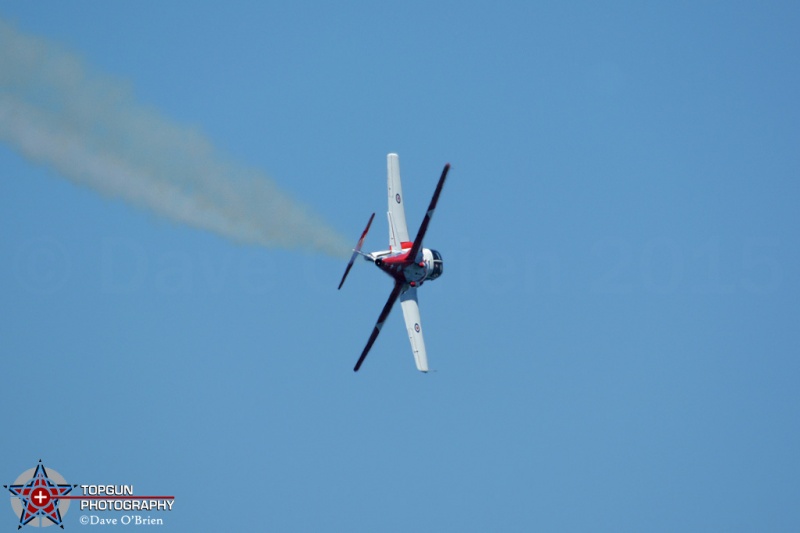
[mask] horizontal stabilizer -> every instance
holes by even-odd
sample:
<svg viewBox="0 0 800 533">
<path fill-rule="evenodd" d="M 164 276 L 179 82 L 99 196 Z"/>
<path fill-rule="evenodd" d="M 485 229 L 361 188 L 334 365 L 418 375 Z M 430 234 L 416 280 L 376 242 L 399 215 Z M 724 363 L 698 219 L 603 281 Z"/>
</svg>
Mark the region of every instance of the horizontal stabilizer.
<svg viewBox="0 0 800 533">
<path fill-rule="evenodd" d="M 368 232 L 375 215 L 375 213 L 373 213 L 370 218 L 366 227 L 363 232 L 354 249 L 343 276 L 337 289 L 341 289 L 346 278 L 353 265 L 356 258 L 360 253 L 366 236 Z"/>
</svg>

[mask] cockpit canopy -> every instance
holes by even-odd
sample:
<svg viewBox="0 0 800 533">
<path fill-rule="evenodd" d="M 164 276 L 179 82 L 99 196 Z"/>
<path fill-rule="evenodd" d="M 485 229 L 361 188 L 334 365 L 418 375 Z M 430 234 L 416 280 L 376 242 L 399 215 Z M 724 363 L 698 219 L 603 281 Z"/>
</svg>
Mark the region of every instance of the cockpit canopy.
<svg viewBox="0 0 800 533">
<path fill-rule="evenodd" d="M 427 277 L 428 280 L 432 280 L 438 278 L 443 272 L 443 260 L 441 254 L 435 250 L 430 250 L 433 257 L 432 263 L 433 267 Z"/>
</svg>

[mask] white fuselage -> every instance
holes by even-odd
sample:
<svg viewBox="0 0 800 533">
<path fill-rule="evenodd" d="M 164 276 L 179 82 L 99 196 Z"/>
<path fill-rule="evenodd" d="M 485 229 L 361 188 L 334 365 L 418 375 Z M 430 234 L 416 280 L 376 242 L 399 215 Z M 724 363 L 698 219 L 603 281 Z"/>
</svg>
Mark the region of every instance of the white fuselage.
<svg viewBox="0 0 800 533">
<path fill-rule="evenodd" d="M 413 282 L 420 286 L 424 281 L 438 278 L 443 273 L 443 261 L 439 252 L 426 248 L 422 248 L 419 263 L 408 258 L 408 251 L 394 252 L 388 250 L 370 253 L 368 258 L 374 261 L 379 268 L 394 278 L 407 283 Z"/>
</svg>

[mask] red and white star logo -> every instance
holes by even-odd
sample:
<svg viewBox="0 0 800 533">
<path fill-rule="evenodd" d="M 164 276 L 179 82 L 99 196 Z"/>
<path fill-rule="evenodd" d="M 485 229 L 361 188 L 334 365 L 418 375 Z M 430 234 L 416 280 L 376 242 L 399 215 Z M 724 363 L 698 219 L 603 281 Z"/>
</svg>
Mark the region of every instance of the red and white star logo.
<svg viewBox="0 0 800 533">
<path fill-rule="evenodd" d="M 63 529 L 62 516 L 59 498 L 68 494 L 76 485 L 65 484 L 64 479 L 56 471 L 52 471 L 50 476 L 40 460 L 31 476 L 30 470 L 20 476 L 14 484 L 5 486 L 13 496 L 19 498 L 16 503 L 12 498 L 12 505 L 16 512 L 20 513 L 19 529 L 28 524 L 38 517 L 42 526 L 41 520 L 46 519 Z M 54 482 L 52 478 L 57 478 Z"/>
</svg>

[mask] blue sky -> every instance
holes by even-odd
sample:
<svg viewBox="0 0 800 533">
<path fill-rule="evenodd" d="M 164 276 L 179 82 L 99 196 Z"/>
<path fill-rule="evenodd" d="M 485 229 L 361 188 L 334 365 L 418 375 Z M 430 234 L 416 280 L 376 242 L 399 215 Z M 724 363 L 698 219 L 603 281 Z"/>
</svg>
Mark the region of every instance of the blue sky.
<svg viewBox="0 0 800 533">
<path fill-rule="evenodd" d="M 645 5 L 641 3 L 360 3 L 192 3 L 0 2 L 0 17 L 21 32 L 59 43 L 96 72 L 126 85 L 138 104 L 205 136 L 224 157 L 263 172 L 353 243 L 373 210 L 379 213 L 364 247 L 386 249 L 385 154 L 399 152 L 410 229 L 419 224 L 444 162 L 453 166 L 425 243 L 445 258 L 445 274 L 419 293 L 432 374 L 418 373 L 396 308 L 360 373 L 351 370 L 391 289 L 391 280 L 366 263 L 357 263 L 342 291 L 335 291 L 346 262 L 326 255 L 243 244 L 173 221 L 68 181 L 51 167 L 27 160 L 11 143 L 0 143 L 0 344 L 5 436 L 0 467 L 4 485 L 41 459 L 73 483 L 132 483 L 138 493 L 174 493 L 175 508 L 165 519 L 168 530 L 383 531 L 796 531 L 800 526 L 796 502 L 800 471 L 797 206 L 800 199 L 799 8 L 794 2 Z M 17 527 L 10 505 L 0 516 L 9 529 Z M 78 528 L 79 511 L 70 509 L 65 528 Z"/>
</svg>

